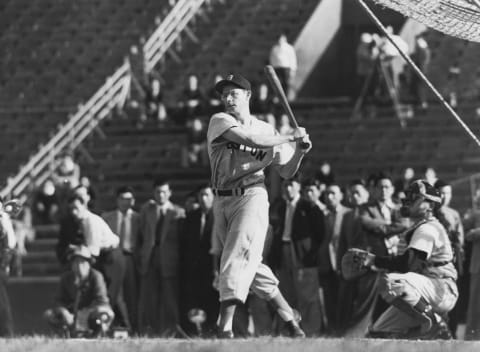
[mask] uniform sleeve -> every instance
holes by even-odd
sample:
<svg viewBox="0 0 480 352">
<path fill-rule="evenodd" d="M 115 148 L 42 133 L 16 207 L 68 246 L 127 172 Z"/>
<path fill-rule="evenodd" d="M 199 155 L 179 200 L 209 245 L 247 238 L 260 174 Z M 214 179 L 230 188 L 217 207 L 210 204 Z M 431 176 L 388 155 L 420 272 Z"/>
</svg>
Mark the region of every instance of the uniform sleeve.
<svg viewBox="0 0 480 352">
<path fill-rule="evenodd" d="M 287 164 L 289 160 L 293 157 L 295 150 L 295 146 L 296 142 L 289 142 L 291 143 L 286 143 L 278 145 L 273 148 L 273 158 L 272 165 L 275 166 L 279 166 Z M 271 134 L 278 135 L 279 135 L 278 130 L 277 132 L 274 128 Z"/>
<path fill-rule="evenodd" d="M 239 125 L 235 118 L 229 114 L 223 113 L 218 113 L 213 115 L 210 121 L 207 134 L 207 139 L 210 144 L 228 130 L 233 127 L 237 127 Z"/>
<path fill-rule="evenodd" d="M 428 224 L 425 224 L 418 227 L 413 234 L 410 242 L 408 247 L 416 249 L 427 253 L 427 260 L 431 256 L 435 243 L 438 237 L 438 232 L 436 228 Z"/>
</svg>

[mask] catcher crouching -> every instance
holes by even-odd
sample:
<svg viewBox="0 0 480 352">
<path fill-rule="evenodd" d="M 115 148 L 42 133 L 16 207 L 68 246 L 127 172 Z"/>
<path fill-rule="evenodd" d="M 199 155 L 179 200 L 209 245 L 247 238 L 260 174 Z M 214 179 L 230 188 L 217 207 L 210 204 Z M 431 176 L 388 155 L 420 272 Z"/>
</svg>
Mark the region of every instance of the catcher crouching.
<svg viewBox="0 0 480 352">
<path fill-rule="evenodd" d="M 380 271 L 380 276 L 378 288 L 381 295 L 391 306 L 370 326 L 367 337 L 423 339 L 450 339 L 451 334 L 444 319 L 449 311 L 454 307 L 458 297 L 458 292 L 456 284 L 457 273 L 453 264 L 453 252 L 446 230 L 433 215 L 434 208 L 440 204 L 441 198 L 433 186 L 423 180 L 416 180 L 407 190 L 401 211 L 415 223 L 406 233 L 407 249 L 403 255 L 393 257 L 389 256 L 376 256 L 366 251 L 353 248 L 346 253 L 342 261 L 342 271 L 346 279 L 358 277 L 371 270 Z"/>
</svg>

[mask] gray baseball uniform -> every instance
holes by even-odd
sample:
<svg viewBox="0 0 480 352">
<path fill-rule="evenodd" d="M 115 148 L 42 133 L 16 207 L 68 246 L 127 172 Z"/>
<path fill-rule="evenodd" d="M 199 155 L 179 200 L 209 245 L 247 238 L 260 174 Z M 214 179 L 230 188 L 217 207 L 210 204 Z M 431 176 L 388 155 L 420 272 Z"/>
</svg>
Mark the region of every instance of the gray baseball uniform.
<svg viewBox="0 0 480 352">
<path fill-rule="evenodd" d="M 456 284 L 457 272 L 452 262 L 453 254 L 448 235 L 443 227 L 436 219 L 432 218 L 418 226 L 414 231 L 408 247 L 427 253 L 427 266 L 419 268 L 415 272 L 399 273 L 389 273 L 382 276 L 379 291 L 386 301 L 390 301 L 399 296 L 413 307 L 422 296 L 432 307 L 434 312 L 441 314 L 448 312 L 454 307 L 458 297 L 458 292 Z M 405 314 L 400 314 L 394 306 L 386 310 L 373 325 L 373 331 L 386 331 L 395 332 L 395 330 L 402 331 L 406 328 L 415 326 L 418 322 Z M 435 265 L 434 263 L 446 263 L 443 265 Z"/>
<path fill-rule="evenodd" d="M 219 113 L 212 116 L 207 133 L 209 155 L 212 174 L 211 180 L 213 189 L 232 191 L 233 196 L 216 196 L 213 205 L 215 221 L 212 254 L 221 255 L 219 279 L 220 301 L 235 299 L 244 302 L 250 289 L 260 297 L 268 300 L 278 295 L 278 281 L 270 269 L 262 263 L 262 253 L 268 226 L 268 213 L 269 205 L 267 192 L 264 183 L 264 168 L 270 164 L 277 165 L 282 164 L 291 158 L 294 152 L 294 147 L 287 143 L 274 148 L 260 149 L 253 148 L 226 140 L 222 135 L 230 129 L 241 125 L 231 114 Z M 249 126 L 242 125 L 242 128 L 257 134 L 266 134 L 273 135 L 277 133 L 272 126 L 253 117 Z"/>
</svg>

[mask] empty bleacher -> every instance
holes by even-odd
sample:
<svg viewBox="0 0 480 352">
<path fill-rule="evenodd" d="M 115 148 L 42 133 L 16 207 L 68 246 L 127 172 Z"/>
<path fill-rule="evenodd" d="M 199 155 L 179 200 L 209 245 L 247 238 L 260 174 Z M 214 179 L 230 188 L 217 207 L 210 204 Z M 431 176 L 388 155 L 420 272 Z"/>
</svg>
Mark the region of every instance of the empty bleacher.
<svg viewBox="0 0 480 352">
<path fill-rule="evenodd" d="M 138 45 L 141 35 L 146 36 L 154 27 L 155 18 L 162 15 L 168 7 L 168 1 L 145 0 L 99 1 L 92 0 L 80 1 L 55 0 L 33 1 L 6 0 L 0 3 L 0 44 L 3 52 L 0 62 L 0 123 L 7 128 L 0 128 L 0 139 L 4 148 L 0 156 L 0 179 L 4 180 L 18 169 L 37 148 L 40 143 L 46 143 L 60 125 L 68 121 L 69 114 L 75 112 L 78 105 L 87 100 L 101 85 L 114 69 L 122 64 L 132 45 Z"/>
</svg>

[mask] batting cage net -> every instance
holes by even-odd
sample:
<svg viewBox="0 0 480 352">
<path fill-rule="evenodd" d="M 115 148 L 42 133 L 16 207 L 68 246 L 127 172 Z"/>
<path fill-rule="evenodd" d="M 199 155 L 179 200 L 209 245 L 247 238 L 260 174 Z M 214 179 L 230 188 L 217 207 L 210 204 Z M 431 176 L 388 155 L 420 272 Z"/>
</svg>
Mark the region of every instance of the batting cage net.
<svg viewBox="0 0 480 352">
<path fill-rule="evenodd" d="M 387 7 L 428 26 L 449 35 L 471 41 L 480 42 L 480 0 L 372 0 L 378 4 Z"/>
</svg>

